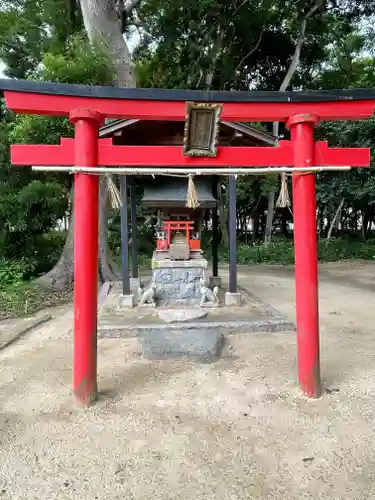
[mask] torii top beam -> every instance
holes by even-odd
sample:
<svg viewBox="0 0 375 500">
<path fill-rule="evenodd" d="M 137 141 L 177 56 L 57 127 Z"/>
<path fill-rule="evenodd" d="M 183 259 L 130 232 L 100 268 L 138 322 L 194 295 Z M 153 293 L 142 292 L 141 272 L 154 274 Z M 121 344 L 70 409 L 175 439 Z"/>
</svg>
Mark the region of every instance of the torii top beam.
<svg viewBox="0 0 375 500">
<path fill-rule="evenodd" d="M 185 101 L 224 103 L 220 119 L 230 121 L 286 121 L 290 116 L 303 113 L 316 116 L 321 120 L 359 120 L 369 118 L 375 109 L 375 89 L 356 89 L 302 92 L 235 91 L 231 92 L 151 89 L 127 89 L 123 88 L 50 83 L 22 80 L 0 79 L 0 89 L 4 90 L 7 107 L 16 113 L 41 114 L 59 116 L 69 116 L 70 110 L 87 109 L 100 113 L 104 118 L 123 118 L 149 120 L 163 120 L 184 121 L 186 116 Z"/>
</svg>

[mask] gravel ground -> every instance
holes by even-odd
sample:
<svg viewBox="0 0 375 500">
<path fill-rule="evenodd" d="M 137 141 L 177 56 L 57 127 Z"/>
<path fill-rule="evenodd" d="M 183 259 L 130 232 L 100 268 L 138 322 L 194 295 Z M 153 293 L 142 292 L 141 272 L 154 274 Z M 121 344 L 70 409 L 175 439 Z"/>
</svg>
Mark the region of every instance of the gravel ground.
<svg viewBox="0 0 375 500">
<path fill-rule="evenodd" d="M 321 266 L 321 309 L 322 373 L 327 393 L 318 401 L 305 400 L 296 386 L 295 334 L 291 332 L 267 334 L 238 334 L 230 337 L 224 357 L 212 365 L 170 361 L 152 362 L 143 359 L 136 339 L 99 341 L 99 386 L 101 393 L 98 404 L 87 410 L 75 408 L 70 398 L 72 345 L 67 333 L 72 323 L 72 312 L 67 306 L 58 317 L 0 353 L 0 499 L 171 500 L 303 499 L 352 500 L 372 499 L 375 495 L 375 462 L 373 450 L 375 442 L 374 398 L 375 392 L 375 329 L 372 310 L 375 266 L 369 262 Z M 239 283 L 293 319 L 294 289 L 292 272 L 287 268 L 263 266 L 239 269 Z"/>
</svg>

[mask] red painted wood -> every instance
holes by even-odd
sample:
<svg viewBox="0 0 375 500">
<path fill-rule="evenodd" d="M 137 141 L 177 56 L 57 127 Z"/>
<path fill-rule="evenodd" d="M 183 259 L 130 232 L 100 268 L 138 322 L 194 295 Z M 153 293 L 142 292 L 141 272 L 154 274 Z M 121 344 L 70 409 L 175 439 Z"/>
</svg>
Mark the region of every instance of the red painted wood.
<svg viewBox="0 0 375 500">
<path fill-rule="evenodd" d="M 370 167 L 370 158 L 371 152 L 370 148 L 329 148 L 327 142 L 323 141 L 316 142 L 315 164 L 318 165 L 344 166 L 363 167 Z"/>
<path fill-rule="evenodd" d="M 226 167 L 230 166 L 245 167 L 272 166 L 292 166 L 293 162 L 292 144 L 288 141 L 280 141 L 279 147 L 219 147 L 217 158 L 183 156 L 183 150 L 181 146 L 114 146 L 111 139 L 100 139 L 98 166 L 161 167 L 181 166 L 202 167 Z M 66 166 L 74 165 L 74 139 L 61 139 L 61 145 L 11 145 L 11 162 L 15 165 L 37 165 L 41 166 L 56 165 Z M 338 166 L 342 165 L 367 167 L 370 163 L 370 148 L 328 148 L 327 142 L 317 142 L 316 147 L 316 164 Z"/>
<path fill-rule="evenodd" d="M 150 120 L 185 121 L 185 101 L 173 101 L 131 100 L 77 97 L 10 91 L 4 91 L 7 107 L 16 113 L 23 113 L 58 116 L 69 116 L 71 109 L 88 109 L 101 113 L 104 117 L 115 118 Z M 224 103 L 221 118 L 227 121 L 286 121 L 290 116 L 302 113 L 316 115 L 322 120 L 358 120 L 371 117 L 375 106 L 375 100 L 359 100 L 349 101 L 315 102 L 311 103 L 305 102 L 263 103 L 259 102 L 253 103 Z"/>
<path fill-rule="evenodd" d="M 292 179 L 293 193 L 294 239 L 296 301 L 297 342 L 298 358 L 298 376 L 301 389 L 308 397 L 319 397 L 321 393 L 319 347 L 318 281 L 317 254 L 316 206 L 315 185 L 316 176 L 312 173 L 302 175 L 294 174 Z M 291 124 L 291 135 L 294 152 L 294 167 L 303 167 L 315 164 L 314 125 L 313 120 Z"/>
<path fill-rule="evenodd" d="M 189 245 L 191 250 L 200 250 L 201 248 L 201 243 L 199 239 L 190 239 L 189 241 Z"/>
<path fill-rule="evenodd" d="M 170 228 L 175 230 L 180 229 L 184 230 L 189 228 L 192 229 L 194 222 L 192 221 L 179 221 L 169 220 L 165 220 L 163 223 L 165 229 L 170 229 Z"/>
<path fill-rule="evenodd" d="M 59 145 L 11 145 L 10 148 L 11 163 L 14 165 L 39 165 L 37 166 L 53 165 L 70 166 L 75 164 L 75 146 L 74 139 L 68 139 L 62 138 Z"/>
<path fill-rule="evenodd" d="M 182 146 L 112 146 L 109 142 L 101 144 L 99 154 L 99 161 L 100 165 L 116 166 L 116 165 L 139 166 L 153 166 L 157 167 L 180 166 L 205 167 L 212 166 L 220 167 L 237 166 L 258 166 L 279 165 L 286 166 L 292 164 L 292 149 L 289 141 L 281 141 L 279 147 L 219 147 L 217 157 L 213 158 L 207 157 L 196 157 L 184 156 Z"/>
<path fill-rule="evenodd" d="M 163 229 L 167 232 L 168 246 L 169 247 L 171 243 L 171 232 L 173 231 L 180 230 L 185 231 L 186 237 L 186 242 L 189 246 L 190 236 L 190 231 L 191 229 L 192 231 L 194 222 L 192 221 L 183 221 L 165 220 L 163 223 Z"/>
<path fill-rule="evenodd" d="M 74 349 L 73 372 L 73 389 L 76 399 L 81 403 L 86 406 L 96 399 L 97 393 L 97 306 L 98 284 L 98 217 L 99 177 L 83 173 L 76 173 L 74 183 Z M 85 117 L 80 120 L 79 115 L 74 118 L 75 124 L 75 149 L 75 160 L 76 164 L 92 167 L 97 165 L 98 149 L 98 133 L 99 123 L 93 119 Z M 53 158 L 56 163 L 60 163 L 58 156 Z"/>
</svg>

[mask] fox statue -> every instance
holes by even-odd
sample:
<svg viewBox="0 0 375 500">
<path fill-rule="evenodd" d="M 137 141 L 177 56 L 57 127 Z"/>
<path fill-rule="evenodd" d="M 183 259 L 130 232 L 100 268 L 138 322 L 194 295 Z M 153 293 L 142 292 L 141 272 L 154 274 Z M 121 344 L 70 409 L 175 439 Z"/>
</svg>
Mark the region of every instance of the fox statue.
<svg viewBox="0 0 375 500">
<path fill-rule="evenodd" d="M 200 304 L 201 308 L 206 303 L 207 303 L 214 306 L 214 307 L 218 307 L 219 303 L 219 299 L 218 297 L 219 291 L 219 287 L 215 286 L 212 291 L 206 284 L 204 278 L 201 278 L 200 283 L 201 300 Z"/>
<path fill-rule="evenodd" d="M 153 282 L 144 292 L 142 288 L 142 293 L 140 297 L 139 303 L 138 305 L 140 306 L 146 304 L 152 304 L 153 307 L 156 307 L 156 284 Z"/>
</svg>

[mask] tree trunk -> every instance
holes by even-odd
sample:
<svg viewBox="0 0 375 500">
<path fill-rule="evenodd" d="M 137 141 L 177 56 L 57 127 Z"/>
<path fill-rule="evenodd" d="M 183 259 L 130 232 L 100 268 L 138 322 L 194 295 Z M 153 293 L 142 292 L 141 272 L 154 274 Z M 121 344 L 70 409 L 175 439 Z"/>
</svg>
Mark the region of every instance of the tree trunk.
<svg viewBox="0 0 375 500">
<path fill-rule="evenodd" d="M 90 42 L 106 53 L 113 67 L 113 80 L 116 85 L 126 87 L 136 87 L 135 73 L 129 50 L 123 35 L 121 23 L 117 15 L 114 0 L 80 0 L 81 10 L 86 31 Z M 67 239 L 59 261 L 47 274 L 38 280 L 42 284 L 52 286 L 57 289 L 61 289 L 71 285 L 73 278 L 73 236 L 74 230 L 73 211 L 72 209 Z M 99 210 L 99 239 L 100 275 L 103 281 L 113 280 L 117 279 L 108 245 L 107 189 L 103 187 L 103 179 L 100 183 Z M 131 7 L 136 7 L 139 1 L 132 1 Z"/>
<path fill-rule="evenodd" d="M 99 190 L 99 272 L 102 283 L 109 281 L 114 281 L 119 280 L 120 272 L 116 269 L 108 243 L 108 206 L 107 202 L 108 198 L 107 185 L 107 181 L 103 175 L 100 179 Z"/>
<path fill-rule="evenodd" d="M 269 192 L 268 199 L 267 214 L 265 231 L 264 238 L 264 245 L 266 249 L 271 241 L 273 223 L 274 208 L 275 202 L 276 188 L 271 188 L 273 189 Z"/>
<path fill-rule="evenodd" d="M 368 216 L 367 211 L 366 211 L 362 213 L 361 233 L 362 238 L 365 242 L 366 241 L 366 237 L 367 231 L 368 221 L 369 217 Z"/>
<path fill-rule="evenodd" d="M 114 0 L 80 0 L 83 19 L 86 31 L 91 44 L 98 47 L 106 53 L 113 66 L 113 80 L 116 86 L 132 88 L 136 87 L 136 80 L 134 68 L 128 47 L 122 32 L 122 26 L 117 14 Z M 100 182 L 99 219 L 99 240 L 100 274 L 102 282 L 118 280 L 119 272 L 115 267 L 108 243 L 108 192 L 106 179 L 102 178 Z M 132 2 L 133 8 L 139 2 Z"/>
<path fill-rule="evenodd" d="M 339 220 L 340 216 L 345 200 L 343 197 L 337 209 L 333 219 L 329 227 L 328 234 L 327 232 L 327 237 L 325 246 L 327 247 L 331 238 L 333 229 L 335 226 L 337 220 Z"/>
<path fill-rule="evenodd" d="M 289 235 L 288 230 L 288 223 L 287 219 L 288 213 L 288 208 L 286 207 L 280 209 L 281 213 L 281 231 L 284 237 L 287 238 L 288 238 Z"/>
<path fill-rule="evenodd" d="M 309 10 L 301 20 L 299 35 L 295 48 L 291 63 L 278 91 L 285 91 L 289 85 L 299 65 L 301 52 L 305 39 L 305 34 L 308 20 L 315 12 L 323 6 L 323 0 L 316 0 L 314 5 Z M 264 243 L 265 248 L 267 248 L 271 240 L 273 225 L 273 220 L 275 200 L 276 188 L 273 188 L 270 192 L 268 198 L 267 218 L 266 225 Z M 273 135 L 277 137 L 279 134 L 279 122 L 273 122 Z"/>
<path fill-rule="evenodd" d="M 85 29 L 91 44 L 100 47 L 108 56 L 113 66 L 114 72 L 114 82 L 117 86 L 124 87 L 136 87 L 136 81 L 134 67 L 131 59 L 130 52 L 122 32 L 122 26 L 116 11 L 115 0 L 80 0 L 80 2 Z"/>
<path fill-rule="evenodd" d="M 70 207 L 71 211 L 67 236 L 62 253 L 58 262 L 49 272 L 37 279 L 37 282 L 43 286 L 52 287 L 57 290 L 63 290 L 71 286 L 73 279 L 73 245 L 74 225 L 72 205 L 70 202 Z M 73 198 L 73 188 L 71 190 L 70 199 L 72 203 Z"/>
<path fill-rule="evenodd" d="M 252 228 L 251 241 L 251 245 L 253 246 L 257 240 L 260 222 L 260 215 L 257 211 L 256 213 L 254 213 L 252 220 Z"/>
</svg>

